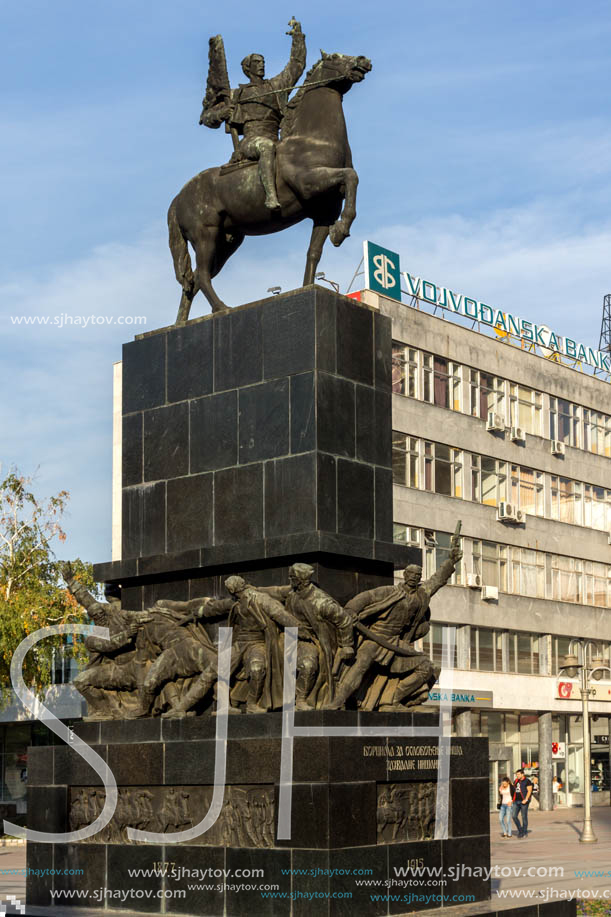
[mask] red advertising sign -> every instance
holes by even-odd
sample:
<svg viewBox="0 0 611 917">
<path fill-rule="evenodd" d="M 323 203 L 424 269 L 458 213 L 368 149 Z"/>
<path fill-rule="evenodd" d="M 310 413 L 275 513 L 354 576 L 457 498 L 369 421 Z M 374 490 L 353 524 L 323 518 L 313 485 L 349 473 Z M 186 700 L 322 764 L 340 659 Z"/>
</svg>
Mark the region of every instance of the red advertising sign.
<svg viewBox="0 0 611 917">
<path fill-rule="evenodd" d="M 558 682 L 558 698 L 563 699 L 573 699 L 578 697 L 577 687 L 576 683 L 570 682 Z"/>
</svg>

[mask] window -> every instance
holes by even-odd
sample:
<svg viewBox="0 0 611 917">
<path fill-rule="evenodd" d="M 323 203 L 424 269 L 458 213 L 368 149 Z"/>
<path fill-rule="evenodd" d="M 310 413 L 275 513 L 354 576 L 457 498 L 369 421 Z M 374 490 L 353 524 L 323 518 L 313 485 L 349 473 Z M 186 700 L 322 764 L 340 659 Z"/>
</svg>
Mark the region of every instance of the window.
<svg viewBox="0 0 611 917">
<path fill-rule="evenodd" d="M 483 585 L 493 586 L 504 592 L 507 592 L 507 547 L 493 542 L 473 540 L 472 545 L 473 571 L 482 576 Z"/>
<path fill-rule="evenodd" d="M 444 633 L 447 629 L 446 625 L 432 624 L 429 633 L 425 638 L 424 643 L 425 650 L 429 655 L 434 664 L 441 666 L 443 659 L 443 639 Z M 454 644 L 454 651 L 452 665 L 453 669 L 457 667 L 456 641 Z"/>
<path fill-rule="evenodd" d="M 472 500 L 491 506 L 498 506 L 499 502 L 507 500 L 507 466 L 505 462 L 484 456 L 471 455 Z"/>
<path fill-rule="evenodd" d="M 553 670 L 552 674 L 560 674 L 560 669 L 563 659 L 569 652 L 570 637 L 561 636 L 553 636 L 553 643 L 552 654 L 553 658 L 552 662 Z"/>
<path fill-rule="evenodd" d="M 392 457 L 393 483 L 416 488 L 420 487 L 419 460 L 419 440 L 393 430 L 392 437 Z"/>
<path fill-rule="evenodd" d="M 584 525 L 605 531 L 611 531 L 611 491 L 597 486 L 586 484 L 584 487 Z"/>
<path fill-rule="evenodd" d="M 461 498 L 463 493 L 462 476 L 462 453 L 458 450 L 440 443 L 424 442 L 424 489 L 428 491 L 443 495 Z"/>
<path fill-rule="evenodd" d="M 502 671 L 502 658 L 500 650 L 502 635 L 500 631 L 471 626 L 470 633 L 470 639 L 471 643 L 470 650 L 471 669 L 482 671 Z"/>
<path fill-rule="evenodd" d="M 559 601 L 577 603 L 581 602 L 582 587 L 583 561 L 575 558 L 557 555 L 551 555 L 551 598 Z"/>
<path fill-rule="evenodd" d="M 558 476 L 552 475 L 550 492 L 551 500 L 551 517 L 563 522 L 575 524 L 582 524 L 583 514 L 582 485 L 569 479 Z"/>
<path fill-rule="evenodd" d="M 539 674 L 539 635 L 530 633 L 518 632 L 508 632 L 506 635 L 508 651 L 508 671 L 515 673 L 528 674 Z"/>
<path fill-rule="evenodd" d="M 528 434 L 541 435 L 541 416 L 542 396 L 540 392 L 511 382 L 510 387 L 510 425 L 523 428 Z"/>
<path fill-rule="evenodd" d="M 585 561 L 584 590 L 584 604 L 602 607 L 609 607 L 610 589 L 609 567 L 605 564 L 589 561 Z"/>
<path fill-rule="evenodd" d="M 436 405 L 458 411 L 462 410 L 461 396 L 462 367 L 458 364 L 433 354 L 422 352 L 423 376 L 423 400 Z"/>
<path fill-rule="evenodd" d="M 544 516 L 544 476 L 541 472 L 515 465 L 511 465 L 511 491 L 510 502 L 528 514 L 540 516 Z"/>
<path fill-rule="evenodd" d="M 397 342 L 393 342 L 392 349 L 392 389 L 393 393 L 403 394 L 415 398 L 420 398 L 418 383 L 418 351 L 407 347 Z"/>
<path fill-rule="evenodd" d="M 611 456 L 611 417 L 602 413 L 583 408 L 583 448 L 589 451 L 602 455 Z"/>
<path fill-rule="evenodd" d="M 578 406 L 564 399 L 551 397 L 550 402 L 550 438 L 578 448 L 581 446 L 579 415 L 580 410 Z"/>
<path fill-rule="evenodd" d="M 410 527 L 401 523 L 393 522 L 393 541 L 396 543 L 402 544 L 410 546 L 421 547 L 422 540 L 421 537 L 422 530 L 417 528 Z"/>
<path fill-rule="evenodd" d="M 543 553 L 535 550 L 516 547 L 511 547 L 511 593 L 519 595 L 545 598 L 545 566 Z"/>
<path fill-rule="evenodd" d="M 504 392 L 504 380 L 472 368 L 469 372 L 470 386 L 470 412 L 472 416 L 487 419 L 488 413 L 493 412 L 500 414 L 505 419 Z"/>
</svg>

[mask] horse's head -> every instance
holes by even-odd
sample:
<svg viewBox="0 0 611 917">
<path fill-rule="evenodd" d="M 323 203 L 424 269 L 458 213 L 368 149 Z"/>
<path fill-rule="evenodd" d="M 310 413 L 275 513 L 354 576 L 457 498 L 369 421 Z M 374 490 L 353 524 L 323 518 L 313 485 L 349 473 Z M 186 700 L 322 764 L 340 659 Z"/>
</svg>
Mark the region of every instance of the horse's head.
<svg viewBox="0 0 611 917">
<path fill-rule="evenodd" d="M 354 83 L 362 81 L 367 73 L 372 69 L 371 61 L 364 56 L 351 56 L 338 53 L 328 54 L 321 50 L 321 60 L 318 66 L 315 79 L 328 81 L 328 85 L 338 89 L 342 92 L 346 92 Z"/>
</svg>

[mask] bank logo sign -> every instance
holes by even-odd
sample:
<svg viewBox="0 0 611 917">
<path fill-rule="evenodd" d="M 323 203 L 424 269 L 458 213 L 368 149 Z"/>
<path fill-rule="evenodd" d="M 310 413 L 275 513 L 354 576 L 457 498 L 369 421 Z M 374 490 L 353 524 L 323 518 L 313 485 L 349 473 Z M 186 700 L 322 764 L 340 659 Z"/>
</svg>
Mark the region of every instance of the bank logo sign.
<svg viewBox="0 0 611 917">
<path fill-rule="evenodd" d="M 447 703 L 451 701 L 452 705 L 463 707 L 478 707 L 493 708 L 493 693 L 489 691 L 466 689 L 455 689 L 451 691 L 441 689 L 436 686 L 429 692 L 428 703 L 434 704 Z"/>
<path fill-rule="evenodd" d="M 607 373 L 611 374 L 611 354 L 594 349 L 567 337 L 555 333 L 546 326 L 526 320 L 406 271 L 400 272 L 398 254 L 366 240 L 364 247 L 365 287 L 380 294 L 401 301 L 401 278 L 403 278 L 407 295 L 494 328 L 500 336 L 514 336 L 539 347 L 544 354 L 558 353 Z"/>
<path fill-rule="evenodd" d="M 400 263 L 399 255 L 369 241 L 364 241 L 364 248 L 365 288 L 398 301 L 401 301 L 401 286 Z"/>
</svg>

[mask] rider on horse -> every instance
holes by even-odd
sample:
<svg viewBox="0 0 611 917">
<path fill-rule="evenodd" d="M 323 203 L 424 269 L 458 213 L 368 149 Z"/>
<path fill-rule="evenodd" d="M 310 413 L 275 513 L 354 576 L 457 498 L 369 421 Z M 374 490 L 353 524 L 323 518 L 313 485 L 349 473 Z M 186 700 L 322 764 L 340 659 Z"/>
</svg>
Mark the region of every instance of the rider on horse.
<svg viewBox="0 0 611 917">
<path fill-rule="evenodd" d="M 241 66 L 249 81 L 230 93 L 224 92 L 220 96 L 210 98 L 207 91 L 200 122 L 216 129 L 223 121 L 227 121 L 235 137 L 242 134 L 243 138 L 236 146 L 232 161 L 249 160 L 259 160 L 259 173 L 265 192 L 265 206 L 273 211 L 281 206 L 277 196 L 275 173 L 275 148 L 279 138 L 279 129 L 290 91 L 302 74 L 306 64 L 306 46 L 300 23 L 293 19 L 289 24 L 292 41 L 290 60 L 281 73 L 274 77 L 265 80 L 265 62 L 263 56 L 257 53 L 250 54 L 242 60 Z"/>
</svg>

